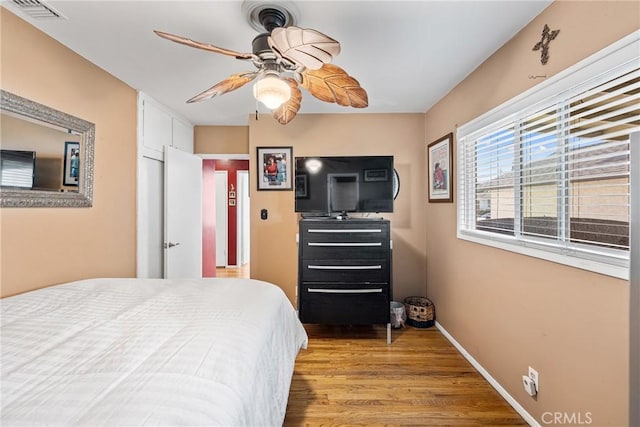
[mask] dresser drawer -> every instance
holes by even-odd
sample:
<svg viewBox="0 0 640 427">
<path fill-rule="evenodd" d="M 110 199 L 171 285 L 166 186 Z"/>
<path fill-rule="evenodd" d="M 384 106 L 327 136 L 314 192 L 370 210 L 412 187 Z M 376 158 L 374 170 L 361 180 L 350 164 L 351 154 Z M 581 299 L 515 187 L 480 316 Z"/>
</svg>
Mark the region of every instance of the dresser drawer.
<svg viewBox="0 0 640 427">
<path fill-rule="evenodd" d="M 310 236 L 309 240 L 304 239 L 301 245 L 302 258 L 314 258 L 381 258 L 387 255 L 389 243 L 377 240 L 370 239 L 364 239 L 361 241 L 357 241 L 346 239 L 337 239 L 331 240 L 317 239 L 311 239 L 317 236 Z"/>
<path fill-rule="evenodd" d="M 369 293 L 339 293 L 305 292 L 305 296 L 300 298 L 299 312 L 301 322 L 306 323 L 341 324 L 358 324 L 389 323 L 390 319 L 389 297 L 383 292 Z"/>
<path fill-rule="evenodd" d="M 343 221 L 308 222 L 301 225 L 300 234 L 306 239 L 310 241 L 325 242 L 335 241 L 358 242 L 386 242 L 386 248 L 389 244 L 389 230 L 388 223 L 380 221 L 356 221 L 347 220 Z"/>
<path fill-rule="evenodd" d="M 388 237 L 388 228 L 386 224 L 382 223 L 372 222 L 371 224 L 353 223 L 345 222 L 338 222 L 335 226 L 323 224 L 312 224 L 314 223 L 303 224 L 301 231 L 304 235 L 308 235 L 315 239 L 321 239 L 330 240 L 336 238 L 359 240 L 365 239 L 368 240 L 383 240 Z"/>
<path fill-rule="evenodd" d="M 337 282 L 360 283 L 389 283 L 389 268 L 387 259 L 342 259 L 302 259 L 300 265 L 300 275 L 302 283 L 315 282 Z"/>
</svg>

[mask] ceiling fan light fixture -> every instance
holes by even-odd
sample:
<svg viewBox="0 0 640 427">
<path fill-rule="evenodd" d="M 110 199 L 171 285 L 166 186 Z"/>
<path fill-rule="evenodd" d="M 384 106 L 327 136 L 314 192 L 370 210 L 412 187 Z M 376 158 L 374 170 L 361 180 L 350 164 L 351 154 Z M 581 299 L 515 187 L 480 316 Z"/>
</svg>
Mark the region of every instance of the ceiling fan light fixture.
<svg viewBox="0 0 640 427">
<path fill-rule="evenodd" d="M 254 84 L 253 90 L 254 97 L 268 108 L 273 110 L 289 100 L 291 96 L 291 89 L 288 83 L 277 76 L 273 74 L 268 74 Z"/>
</svg>

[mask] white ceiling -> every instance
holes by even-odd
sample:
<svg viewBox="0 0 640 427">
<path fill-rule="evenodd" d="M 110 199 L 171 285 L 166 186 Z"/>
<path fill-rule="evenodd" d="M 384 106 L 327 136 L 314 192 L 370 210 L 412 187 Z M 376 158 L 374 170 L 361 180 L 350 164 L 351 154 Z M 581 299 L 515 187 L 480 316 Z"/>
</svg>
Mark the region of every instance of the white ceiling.
<svg viewBox="0 0 640 427">
<path fill-rule="evenodd" d="M 333 62 L 358 80 L 368 93 L 369 105 L 366 109 L 353 109 L 319 101 L 304 90 L 300 113 L 424 113 L 551 3 L 551 0 L 516 1 L 304 1 L 292 2 L 298 13 L 297 26 L 315 29 L 339 41 L 342 51 Z M 256 69 L 251 62 L 174 43 L 156 36 L 155 29 L 240 52 L 251 52 L 251 42 L 258 33 L 249 24 L 242 7 L 242 1 L 169 1 L 43 0 L 67 19 L 34 19 L 17 10 L 11 0 L 2 0 L 2 4 L 33 25 L 137 90 L 141 90 L 196 125 L 246 125 L 256 106 L 250 84 L 221 96 L 197 103 L 185 104 L 186 100 L 233 74 Z M 259 112 L 268 112 L 265 107 L 259 106 Z"/>
</svg>

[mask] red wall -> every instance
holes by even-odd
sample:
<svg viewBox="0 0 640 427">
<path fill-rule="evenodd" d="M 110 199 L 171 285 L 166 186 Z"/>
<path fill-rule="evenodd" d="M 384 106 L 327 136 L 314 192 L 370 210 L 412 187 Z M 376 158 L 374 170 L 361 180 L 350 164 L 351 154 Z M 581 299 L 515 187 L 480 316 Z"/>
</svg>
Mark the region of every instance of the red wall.
<svg viewBox="0 0 640 427">
<path fill-rule="evenodd" d="M 203 203 L 205 210 L 203 214 L 207 219 L 203 218 L 203 277 L 215 277 L 215 269 L 216 265 L 215 252 L 215 171 L 228 171 L 228 184 L 227 193 L 234 190 L 237 195 L 237 171 L 249 171 L 249 160 L 203 160 L 203 171 L 204 175 L 203 190 Z M 230 206 L 227 202 L 228 216 L 228 265 L 237 265 L 237 221 L 236 206 Z M 204 249 L 211 246 L 213 243 L 213 252 Z M 209 202 L 214 204 L 208 209 Z"/>
</svg>

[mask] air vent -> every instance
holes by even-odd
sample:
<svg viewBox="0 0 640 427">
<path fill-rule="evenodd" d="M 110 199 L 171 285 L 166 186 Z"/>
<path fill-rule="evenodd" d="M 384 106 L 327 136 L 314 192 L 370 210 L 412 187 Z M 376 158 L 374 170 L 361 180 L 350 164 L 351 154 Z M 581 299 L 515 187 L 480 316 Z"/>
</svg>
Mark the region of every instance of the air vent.
<svg viewBox="0 0 640 427">
<path fill-rule="evenodd" d="M 50 6 L 38 0 L 12 0 L 12 2 L 20 11 L 29 16 L 35 19 L 66 19 L 65 17 Z"/>
</svg>

